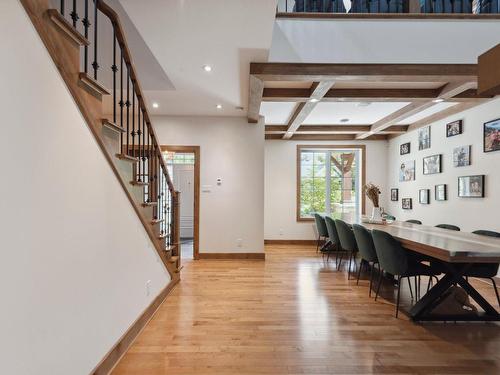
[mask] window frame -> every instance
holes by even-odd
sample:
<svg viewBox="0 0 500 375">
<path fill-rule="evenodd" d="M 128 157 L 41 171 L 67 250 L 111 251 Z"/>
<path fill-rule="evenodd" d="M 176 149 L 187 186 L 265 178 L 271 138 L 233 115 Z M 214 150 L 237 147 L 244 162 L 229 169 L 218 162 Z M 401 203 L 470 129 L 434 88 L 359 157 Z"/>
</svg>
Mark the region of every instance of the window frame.
<svg viewBox="0 0 500 375">
<path fill-rule="evenodd" d="M 314 218 L 306 218 L 300 216 L 301 188 L 301 153 L 303 150 L 314 149 L 339 150 L 355 150 L 360 151 L 361 167 L 361 179 L 360 183 L 361 205 L 361 212 L 364 216 L 366 212 L 366 196 L 362 193 L 362 189 L 366 182 L 366 159 L 367 161 L 366 145 L 297 145 L 296 164 L 296 222 L 307 222 L 314 221 Z"/>
</svg>

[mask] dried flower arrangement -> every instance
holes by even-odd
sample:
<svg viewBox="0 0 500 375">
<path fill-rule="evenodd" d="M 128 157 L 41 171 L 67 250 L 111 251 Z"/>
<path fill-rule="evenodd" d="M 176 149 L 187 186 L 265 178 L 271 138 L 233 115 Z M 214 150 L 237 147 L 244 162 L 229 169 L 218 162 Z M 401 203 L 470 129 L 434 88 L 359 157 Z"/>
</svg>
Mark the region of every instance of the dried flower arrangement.
<svg viewBox="0 0 500 375">
<path fill-rule="evenodd" d="M 377 186 L 372 183 L 368 183 L 363 188 L 366 195 L 372 202 L 374 207 L 377 208 L 379 207 L 379 196 L 381 192 L 378 186 Z"/>
</svg>

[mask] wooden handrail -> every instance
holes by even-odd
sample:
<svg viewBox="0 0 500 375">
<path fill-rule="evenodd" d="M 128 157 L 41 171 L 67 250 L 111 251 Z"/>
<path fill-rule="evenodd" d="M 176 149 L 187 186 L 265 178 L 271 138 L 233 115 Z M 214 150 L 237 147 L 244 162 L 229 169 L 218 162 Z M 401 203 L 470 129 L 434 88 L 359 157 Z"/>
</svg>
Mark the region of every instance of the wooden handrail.
<svg viewBox="0 0 500 375">
<path fill-rule="evenodd" d="M 99 0 L 97 4 L 100 11 L 108 17 L 114 27 L 116 38 L 123 53 L 123 57 L 129 70 L 132 83 L 134 85 L 136 94 L 144 114 L 149 133 L 153 139 L 162 170 L 164 171 L 167 181 L 170 190 L 174 196 L 177 194 L 171 179 L 166 165 L 161 153 L 158 137 L 152 125 L 151 120 L 145 101 L 142 89 L 132 60 L 132 56 L 128 46 L 120 19 L 117 13 L 107 4 L 103 0 Z"/>
</svg>

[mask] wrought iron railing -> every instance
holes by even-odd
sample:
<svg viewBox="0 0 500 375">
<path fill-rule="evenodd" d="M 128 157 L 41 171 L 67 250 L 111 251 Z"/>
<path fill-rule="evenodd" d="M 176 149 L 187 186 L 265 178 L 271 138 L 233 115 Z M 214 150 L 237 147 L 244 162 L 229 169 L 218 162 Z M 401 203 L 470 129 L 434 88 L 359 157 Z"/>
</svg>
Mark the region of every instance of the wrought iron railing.
<svg viewBox="0 0 500 375">
<path fill-rule="evenodd" d="M 111 85 L 112 117 L 114 125 L 121 129 L 120 142 L 120 157 L 129 159 L 134 164 L 134 179 L 131 183 L 144 187 L 144 206 L 152 206 L 153 214 L 152 221 L 160 227 L 160 239 L 165 241 L 165 248 L 172 248 L 176 243 L 176 223 L 175 216 L 178 205 L 176 201 L 177 196 L 166 166 L 157 137 L 150 118 L 143 94 L 119 18 L 115 11 L 102 0 L 60 0 L 58 6 L 59 13 L 80 33 L 89 41 L 89 45 L 83 46 L 83 57 L 81 63 L 83 72 L 103 86 Z"/>
<path fill-rule="evenodd" d="M 500 4 L 500 0 L 279 0 L 277 10 L 278 13 L 415 13 L 456 14 L 454 13 L 471 14 L 486 14 L 499 13 Z M 415 5 L 410 4 L 415 1 Z"/>
</svg>

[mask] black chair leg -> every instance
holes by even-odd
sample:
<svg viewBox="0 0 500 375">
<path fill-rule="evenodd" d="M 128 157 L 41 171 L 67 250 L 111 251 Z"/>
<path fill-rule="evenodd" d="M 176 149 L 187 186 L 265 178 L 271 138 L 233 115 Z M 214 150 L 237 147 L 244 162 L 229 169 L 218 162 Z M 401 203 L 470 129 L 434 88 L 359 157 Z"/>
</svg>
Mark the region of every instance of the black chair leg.
<svg viewBox="0 0 500 375">
<path fill-rule="evenodd" d="M 363 260 L 361 260 L 361 262 L 360 266 L 358 270 L 357 277 L 357 281 L 356 285 L 359 285 L 360 276 L 362 267 L 361 265 L 363 264 Z"/>
<path fill-rule="evenodd" d="M 372 266 L 371 264 L 370 271 L 370 275 L 369 292 L 369 297 L 371 297 L 372 288 L 373 282 L 373 273 L 375 266 L 375 264 L 373 264 Z"/>
<path fill-rule="evenodd" d="M 429 291 L 432 283 L 432 278 L 430 275 L 429 278 L 427 288 L 427 292 Z"/>
<path fill-rule="evenodd" d="M 398 318 L 399 305 L 400 299 L 401 280 L 403 278 L 400 276 L 398 276 L 398 289 L 397 293 L 396 310 L 395 317 Z"/>
<path fill-rule="evenodd" d="M 411 299 L 414 300 L 414 297 L 411 284 L 410 278 L 407 278 L 409 288 L 410 292 Z"/>
<path fill-rule="evenodd" d="M 341 264 L 342 264 L 343 256 L 345 254 L 341 253 L 340 255 L 340 259 L 339 257 L 337 265 L 337 270 L 340 270 Z"/>
<path fill-rule="evenodd" d="M 491 282 L 492 281 L 496 296 L 498 305 L 500 306 L 500 299 L 496 284 L 495 280 L 493 279 L 495 278 L 491 278 Z"/>
<path fill-rule="evenodd" d="M 376 291 L 375 300 L 376 301 L 378 297 L 381 284 L 383 276 L 383 273 L 379 266 L 379 278 Z"/>
<path fill-rule="evenodd" d="M 318 235 L 317 244 L 317 248 L 316 252 L 319 252 L 319 249 L 321 237 L 322 236 Z"/>
</svg>

